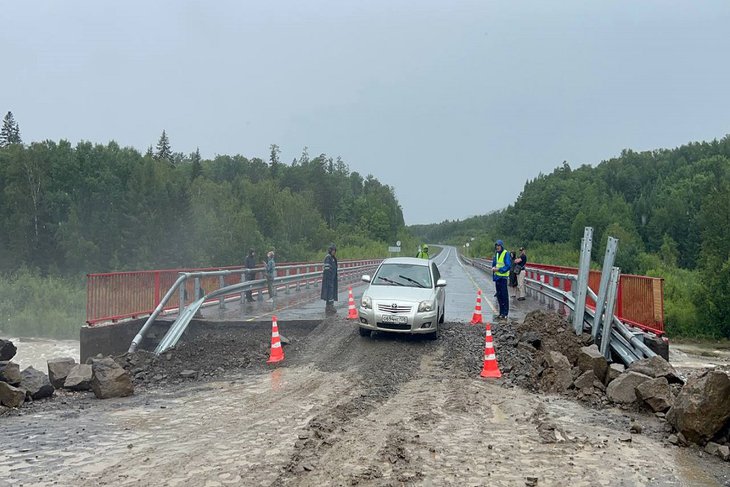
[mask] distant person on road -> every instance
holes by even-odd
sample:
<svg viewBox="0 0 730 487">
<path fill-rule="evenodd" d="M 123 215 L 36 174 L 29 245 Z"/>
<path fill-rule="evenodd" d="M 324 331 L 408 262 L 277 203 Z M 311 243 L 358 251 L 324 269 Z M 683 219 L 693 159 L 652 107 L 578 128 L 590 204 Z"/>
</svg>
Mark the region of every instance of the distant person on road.
<svg viewBox="0 0 730 487">
<path fill-rule="evenodd" d="M 510 298 L 516 298 L 517 288 L 518 283 L 517 279 L 518 265 L 515 261 L 516 257 L 516 251 L 510 251 L 510 258 L 512 262 L 512 265 L 509 272 L 508 287 L 512 289 L 510 293 Z"/>
<path fill-rule="evenodd" d="M 337 249 L 335 245 L 331 244 L 328 248 L 324 261 L 322 280 L 321 299 L 326 301 L 325 313 L 332 314 L 337 313 L 333 302 L 338 300 L 338 264 L 336 256 Z"/>
<path fill-rule="evenodd" d="M 249 281 L 255 280 L 255 271 L 253 270 L 256 266 L 255 253 L 254 249 L 251 248 L 249 251 L 244 264 L 247 270 L 245 273 L 246 280 Z M 253 302 L 252 290 L 248 289 L 245 293 L 246 301 L 249 302 Z"/>
<path fill-rule="evenodd" d="M 423 244 L 420 249 L 419 253 L 416 257 L 428 260 L 430 258 L 429 253 L 429 249 L 427 244 Z"/>
<path fill-rule="evenodd" d="M 266 278 L 269 297 L 268 302 L 273 302 L 274 290 L 275 266 L 275 262 L 274 258 L 275 254 L 273 250 L 272 250 L 267 253 L 268 260 L 264 262 L 266 267 L 265 268 L 265 274 Z"/>
<path fill-rule="evenodd" d="M 423 245 L 419 244 L 417 252 L 415 256 L 416 258 L 420 258 L 422 253 L 422 246 Z"/>
<path fill-rule="evenodd" d="M 504 244 L 502 240 L 497 240 L 495 244 L 495 254 L 492 260 L 493 279 L 495 283 L 497 298 L 499 305 L 499 313 L 498 320 L 506 320 L 509 312 L 509 297 L 507 287 L 510 268 L 511 270 L 511 260 L 509 254 L 504 248 Z"/>
<path fill-rule="evenodd" d="M 515 260 L 519 268 L 517 270 L 517 288 L 519 297 L 517 299 L 521 301 L 525 300 L 526 291 L 525 288 L 525 267 L 528 261 L 527 255 L 526 255 L 524 246 L 519 248 L 520 253 Z"/>
</svg>

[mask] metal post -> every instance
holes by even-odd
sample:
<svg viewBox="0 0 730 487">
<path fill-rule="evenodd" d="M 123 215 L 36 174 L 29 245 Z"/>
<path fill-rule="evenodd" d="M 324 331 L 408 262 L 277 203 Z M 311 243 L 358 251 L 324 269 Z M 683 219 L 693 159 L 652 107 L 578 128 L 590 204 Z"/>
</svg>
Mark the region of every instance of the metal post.
<svg viewBox="0 0 730 487">
<path fill-rule="evenodd" d="M 561 301 L 560 305 L 559 306 L 559 310 L 558 310 L 560 315 L 563 316 L 565 315 L 565 306 L 564 301 Z M 561 291 L 565 291 L 565 279 L 561 277 L 559 280 L 559 287 Z"/>
<path fill-rule="evenodd" d="M 606 302 L 605 313 L 606 319 L 605 317 L 602 333 L 601 346 L 600 351 L 607 360 L 610 356 L 610 340 L 612 331 L 614 310 L 617 296 L 617 292 L 620 273 L 620 269 L 616 266 L 611 269 Z M 596 314 L 596 319 L 597 321 L 600 315 Z"/>
<path fill-rule="evenodd" d="M 585 305 L 590 265 L 590 260 L 592 245 L 592 235 L 593 231 L 592 227 L 585 227 L 584 232 L 584 236 L 582 240 L 580 262 L 576 287 L 574 294 L 575 300 L 575 310 L 573 320 L 574 332 L 578 335 L 582 334 L 585 309 Z"/>
<path fill-rule="evenodd" d="M 201 294 L 201 286 L 200 277 L 195 277 L 194 280 L 194 301 L 202 297 Z"/>
<path fill-rule="evenodd" d="M 240 300 L 240 304 L 243 306 L 245 303 L 245 291 L 241 291 Z M 246 276 L 244 271 L 242 274 L 241 272 L 241 278 L 240 282 L 242 283 L 246 281 Z"/>
<path fill-rule="evenodd" d="M 224 301 L 225 296 L 221 295 L 219 299 L 219 309 L 225 309 L 225 299 Z M 223 275 L 219 276 L 219 289 L 225 287 L 225 279 Z"/>
<path fill-rule="evenodd" d="M 618 239 L 609 236 L 604 259 L 600 282 L 599 291 L 596 302 L 595 315 L 594 323 L 591 331 L 594 343 L 598 336 L 601 325 L 603 312 L 608 291 L 609 280 L 612 272 L 618 245 Z M 610 318 L 607 314 L 606 319 Z"/>
<path fill-rule="evenodd" d="M 285 294 L 290 294 L 289 285 L 289 281 L 286 281 L 285 284 Z M 290 276 L 290 269 L 286 269 L 285 274 L 286 277 Z"/>
<path fill-rule="evenodd" d="M 185 307 L 185 303 L 186 299 L 185 300 L 186 290 L 186 281 L 183 281 L 182 284 L 179 289 L 179 300 L 178 315 L 182 313 L 182 312 Z"/>
</svg>

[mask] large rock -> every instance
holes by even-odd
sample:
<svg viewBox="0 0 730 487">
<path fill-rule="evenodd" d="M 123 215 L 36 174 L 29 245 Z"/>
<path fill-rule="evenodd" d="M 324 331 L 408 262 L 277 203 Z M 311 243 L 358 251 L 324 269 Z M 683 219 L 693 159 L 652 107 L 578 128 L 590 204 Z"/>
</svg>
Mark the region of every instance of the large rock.
<svg viewBox="0 0 730 487">
<path fill-rule="evenodd" d="M 5 382 L 0 382 L 0 404 L 4 406 L 16 408 L 22 406 L 26 398 L 26 391 L 21 388 L 17 388 Z"/>
<path fill-rule="evenodd" d="M 117 397 L 122 397 L 132 395 L 134 391 L 129 374 L 110 357 L 95 359 L 91 362 L 92 374 L 91 387 L 97 398 L 103 399 Z"/>
<path fill-rule="evenodd" d="M 6 361 L 2 361 L 0 364 L 0 382 L 4 382 L 9 384 L 13 386 L 17 386 L 21 383 L 21 378 L 19 365 L 13 362 Z"/>
<path fill-rule="evenodd" d="M 627 371 L 609 383 L 606 392 L 608 399 L 615 403 L 619 403 L 626 404 L 635 402 L 637 398 L 635 390 L 637 386 L 651 379 L 649 376 L 631 371 Z"/>
<path fill-rule="evenodd" d="M 542 389 L 548 392 L 563 392 L 567 390 L 572 383 L 571 365 L 567 358 L 559 352 L 555 351 L 549 351 L 544 358 L 544 364 L 546 367 L 541 376 L 541 385 Z"/>
<path fill-rule="evenodd" d="M 0 339 L 0 361 L 9 361 L 15 356 L 17 349 L 12 341 L 8 340 Z"/>
<path fill-rule="evenodd" d="M 642 383 L 636 387 L 636 393 L 637 397 L 645 402 L 655 412 L 665 412 L 672 406 L 672 398 L 668 381 L 666 377 L 659 377 Z"/>
<path fill-rule="evenodd" d="M 608 367 L 608 363 L 604 356 L 600 352 L 597 346 L 594 343 L 593 345 L 581 348 L 577 358 L 576 365 L 584 372 L 590 370 L 592 370 L 597 378 L 601 381 L 605 381 Z"/>
<path fill-rule="evenodd" d="M 84 390 L 91 390 L 92 372 L 92 366 L 87 364 L 76 364 L 69 372 L 65 380 L 63 387 L 66 389 L 79 391 Z"/>
<path fill-rule="evenodd" d="M 63 388 L 65 380 L 68 374 L 75 364 L 75 360 L 70 357 L 65 357 L 48 360 L 47 362 L 48 372 L 49 379 L 54 388 Z"/>
<path fill-rule="evenodd" d="M 618 377 L 625 372 L 625 365 L 618 363 L 611 363 L 609 365 L 604 383 L 607 385 L 612 381 Z"/>
<path fill-rule="evenodd" d="M 636 361 L 629 365 L 628 370 L 633 371 L 655 378 L 664 377 L 671 383 L 678 383 L 682 384 L 684 382 L 674 368 L 663 358 L 659 356 L 651 357 Z"/>
<path fill-rule="evenodd" d="M 730 417 L 730 377 L 727 373 L 716 370 L 711 370 L 688 382 L 675 399 L 672 407 L 667 414 L 666 419 L 672 425 L 689 440 L 696 443 L 710 439 L 721 430 Z"/>
<path fill-rule="evenodd" d="M 29 366 L 21 372 L 21 385 L 27 392 L 27 396 L 31 397 L 34 400 L 50 397 L 53 395 L 55 389 L 50 382 L 47 375 L 42 372 L 35 369 L 31 366 Z"/>
<path fill-rule="evenodd" d="M 581 390 L 595 387 L 593 384 L 596 380 L 596 376 L 592 370 L 587 370 L 589 371 L 584 372 L 575 380 L 574 385 L 576 389 Z"/>
</svg>

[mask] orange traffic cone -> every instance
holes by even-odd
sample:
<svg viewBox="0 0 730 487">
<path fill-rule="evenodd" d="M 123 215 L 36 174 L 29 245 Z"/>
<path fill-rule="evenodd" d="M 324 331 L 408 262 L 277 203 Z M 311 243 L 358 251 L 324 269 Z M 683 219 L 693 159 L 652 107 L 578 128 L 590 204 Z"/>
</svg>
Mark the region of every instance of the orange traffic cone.
<svg viewBox="0 0 730 487">
<path fill-rule="evenodd" d="M 270 356 L 266 363 L 276 363 L 284 360 L 284 354 L 278 330 L 277 320 L 276 316 L 272 316 L 272 332 L 271 347 Z"/>
<path fill-rule="evenodd" d="M 349 309 L 347 319 L 355 319 L 355 320 L 359 319 L 359 317 L 356 308 L 352 290 L 352 287 L 349 287 L 349 291 L 348 306 Z"/>
<path fill-rule="evenodd" d="M 481 290 L 478 290 L 477 298 L 475 308 L 472 319 L 470 324 L 474 325 L 479 324 L 483 324 L 482 318 L 481 307 Z"/>
<path fill-rule="evenodd" d="M 483 368 L 480 374 L 481 377 L 490 378 L 501 378 L 501 373 L 499 370 L 494 349 L 490 323 L 486 323 L 486 327 L 485 350 Z"/>
</svg>

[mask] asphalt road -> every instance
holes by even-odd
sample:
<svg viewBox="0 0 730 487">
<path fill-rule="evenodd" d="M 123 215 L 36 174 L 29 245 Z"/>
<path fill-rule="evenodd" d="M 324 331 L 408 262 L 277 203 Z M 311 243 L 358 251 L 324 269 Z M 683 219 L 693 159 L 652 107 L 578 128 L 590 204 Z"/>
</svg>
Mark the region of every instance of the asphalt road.
<svg viewBox="0 0 730 487">
<path fill-rule="evenodd" d="M 482 290 L 482 312 L 484 320 L 492 320 L 498 313 L 494 284 L 491 277 L 480 270 L 468 265 L 458 256 L 456 248 L 447 246 L 432 258 L 447 281 L 446 312 L 445 320 L 452 322 L 469 322 L 474 312 L 478 290 Z M 303 287 L 299 290 L 291 289 L 287 292 L 282 289 L 278 290 L 273 303 L 263 301 L 242 305 L 237 302 L 228 302 L 225 310 L 220 310 L 216 305 L 203 308 L 203 317 L 215 320 L 230 320 L 261 321 L 276 315 L 278 319 L 283 321 L 325 319 L 324 302 L 319 299 L 320 290 L 318 286 L 313 286 L 307 289 Z M 348 287 L 352 287 L 353 296 L 357 304 L 366 284 L 356 278 L 339 283 L 340 292 L 336 306 L 339 316 L 348 316 Z M 529 299 L 524 301 L 510 300 L 510 318 L 522 321 L 526 313 L 540 306 L 533 300 Z"/>
</svg>

